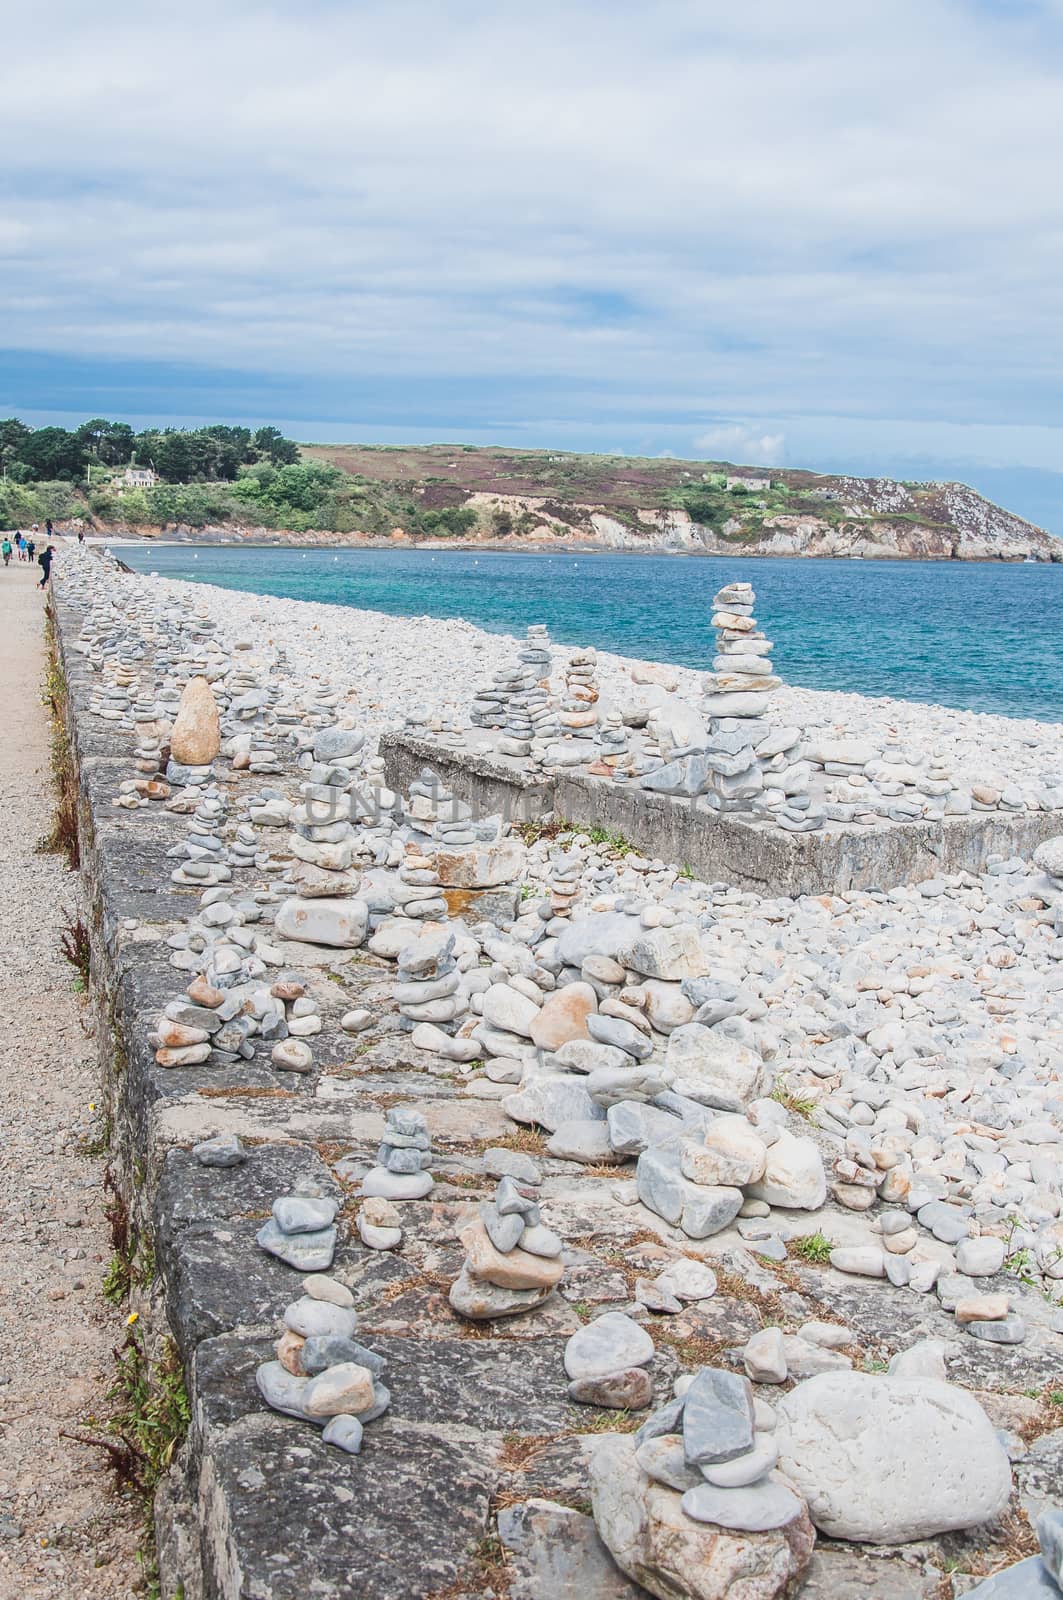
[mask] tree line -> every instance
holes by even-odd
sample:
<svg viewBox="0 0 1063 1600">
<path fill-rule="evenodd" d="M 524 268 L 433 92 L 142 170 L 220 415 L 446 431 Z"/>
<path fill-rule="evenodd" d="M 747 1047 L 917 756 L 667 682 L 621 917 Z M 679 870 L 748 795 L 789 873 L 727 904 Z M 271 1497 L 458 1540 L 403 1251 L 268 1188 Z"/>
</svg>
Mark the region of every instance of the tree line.
<svg viewBox="0 0 1063 1600">
<path fill-rule="evenodd" d="M 55 426 L 34 429 L 15 417 L 0 421 L 0 466 L 3 478 L 17 484 L 86 482 L 93 466 L 113 469 L 131 465 L 152 468 L 165 483 L 234 482 L 245 468 L 262 463 L 278 468 L 299 462 L 299 445 L 271 425 L 255 429 L 216 423 L 192 430 L 170 428 L 135 431 L 128 423 L 92 418 L 73 430 Z"/>
</svg>

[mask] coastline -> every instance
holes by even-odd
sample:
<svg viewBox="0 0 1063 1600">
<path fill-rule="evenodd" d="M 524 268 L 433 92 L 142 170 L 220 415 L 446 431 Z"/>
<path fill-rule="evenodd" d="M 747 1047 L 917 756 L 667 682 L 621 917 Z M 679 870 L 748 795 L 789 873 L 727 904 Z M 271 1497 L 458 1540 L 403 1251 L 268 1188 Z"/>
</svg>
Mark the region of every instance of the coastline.
<svg viewBox="0 0 1063 1600">
<path fill-rule="evenodd" d="M 95 532 L 86 535 L 85 543 L 101 547 L 136 547 L 265 550 L 289 549 L 298 551 L 373 552 L 489 553 L 506 555 L 657 556 L 711 560 L 786 560 L 803 561 L 918 562 L 922 564 L 1003 565 L 1035 564 L 1041 566 L 1063 565 L 1063 541 L 1059 541 L 1059 553 L 1043 554 L 952 555 L 948 556 L 918 555 L 905 551 L 878 550 L 875 554 L 847 554 L 834 551 L 803 551 L 759 549 L 738 542 L 733 549 L 681 548 L 663 541 L 614 544 L 603 541 L 470 540 L 466 539 L 427 540 L 372 538 L 354 541 L 347 535 L 279 533 L 273 539 L 256 530 L 254 538 L 209 535 L 210 530 L 199 530 L 186 536 L 166 538 L 129 533 Z"/>
</svg>

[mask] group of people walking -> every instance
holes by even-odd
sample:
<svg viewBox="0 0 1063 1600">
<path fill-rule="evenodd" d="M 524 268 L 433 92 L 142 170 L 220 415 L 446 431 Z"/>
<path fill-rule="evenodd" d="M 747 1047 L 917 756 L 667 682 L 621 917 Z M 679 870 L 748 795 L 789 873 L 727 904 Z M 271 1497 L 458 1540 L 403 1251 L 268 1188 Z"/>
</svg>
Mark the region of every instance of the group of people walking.
<svg viewBox="0 0 1063 1600">
<path fill-rule="evenodd" d="M 5 533 L 0 544 L 0 554 L 5 568 L 9 566 L 13 555 L 20 561 L 32 563 L 36 554 L 37 564 L 42 568 L 42 577 L 37 587 L 44 589 L 49 581 L 51 563 L 55 552 L 51 540 L 53 531 L 52 524 L 49 519 L 46 523 L 46 546 L 37 554 L 37 544 L 40 532 L 39 525 L 34 523 L 28 536 L 17 530 L 13 541 L 10 535 Z"/>
</svg>

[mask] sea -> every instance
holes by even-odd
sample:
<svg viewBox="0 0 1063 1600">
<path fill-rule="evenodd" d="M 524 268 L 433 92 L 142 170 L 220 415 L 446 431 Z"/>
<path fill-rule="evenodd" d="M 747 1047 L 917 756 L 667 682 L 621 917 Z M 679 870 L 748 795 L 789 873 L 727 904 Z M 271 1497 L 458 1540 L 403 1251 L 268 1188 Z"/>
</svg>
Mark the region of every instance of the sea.
<svg viewBox="0 0 1063 1600">
<path fill-rule="evenodd" d="M 132 569 L 265 595 L 368 609 L 395 615 L 466 619 L 486 630 L 520 635 L 529 623 L 544 623 L 555 642 L 710 670 L 713 651 L 711 597 L 725 582 L 752 582 L 760 626 L 775 643 L 774 659 L 785 681 L 804 687 L 890 697 L 1041 720 L 1063 721 L 1063 565 L 851 560 L 705 558 L 619 553 L 547 554 L 425 550 L 303 550 L 190 545 L 124 545 L 116 552 Z"/>
</svg>

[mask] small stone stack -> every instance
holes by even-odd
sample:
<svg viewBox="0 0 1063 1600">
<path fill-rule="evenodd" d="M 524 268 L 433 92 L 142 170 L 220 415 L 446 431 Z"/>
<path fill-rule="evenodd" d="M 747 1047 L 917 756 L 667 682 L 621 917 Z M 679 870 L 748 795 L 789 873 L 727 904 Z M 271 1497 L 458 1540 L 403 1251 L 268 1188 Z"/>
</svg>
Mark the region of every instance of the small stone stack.
<svg viewBox="0 0 1063 1600">
<path fill-rule="evenodd" d="M 549 871 L 548 884 L 551 908 L 554 916 L 568 916 L 579 898 L 584 863 L 580 853 L 553 847 L 549 853 Z"/>
<path fill-rule="evenodd" d="M 325 1272 L 331 1266 L 337 1241 L 335 1219 L 338 1209 L 337 1202 L 318 1193 L 297 1193 L 279 1198 L 273 1204 L 271 1217 L 257 1233 L 257 1242 L 262 1249 L 300 1272 Z"/>
<path fill-rule="evenodd" d="M 407 1108 L 393 1107 L 387 1111 L 385 1128 L 377 1156 L 377 1164 L 367 1173 L 362 1185 L 362 1194 L 367 1197 L 379 1197 L 389 1200 L 416 1200 L 425 1198 L 433 1189 L 433 1178 L 425 1168 L 431 1157 L 431 1143 L 425 1119 L 420 1113 Z"/>
<path fill-rule="evenodd" d="M 763 788 L 763 778 L 755 752 L 770 694 L 781 682 L 773 673 L 770 659 L 771 643 L 758 629 L 753 611 L 755 596 L 750 584 L 736 583 L 724 587 L 714 596 L 712 624 L 716 632 L 716 654 L 713 661 L 714 672 L 705 678 L 706 694 L 700 710 L 710 721 L 711 731 L 706 753 L 713 780 L 706 796 L 710 804 L 720 811 L 748 810 Z"/>
<path fill-rule="evenodd" d="M 305 1294 L 285 1309 L 275 1360 L 260 1365 L 255 1373 L 258 1390 L 270 1408 L 324 1428 L 323 1440 L 354 1455 L 360 1453 L 364 1425 L 381 1416 L 390 1404 L 390 1393 L 380 1380 L 387 1364 L 384 1358 L 354 1340 L 358 1319 L 351 1290 L 334 1279 L 315 1273 L 304 1281 Z"/>
<path fill-rule="evenodd" d="M 346 950 L 359 946 L 366 936 L 369 911 L 365 901 L 355 896 L 361 880 L 354 868 L 356 849 L 349 791 L 353 781 L 353 767 L 365 738 L 357 730 L 332 728 L 319 731 L 304 766 L 309 780 L 299 786 L 303 801 L 291 809 L 288 846 L 295 861 L 288 875 L 297 896 L 284 901 L 277 913 L 275 925 L 279 937 Z"/>
<path fill-rule="evenodd" d="M 811 768 L 801 759 L 799 729 L 769 730 L 763 722 L 771 693 L 781 685 L 770 657 L 772 642 L 758 629 L 753 611 L 755 596 L 750 584 L 738 583 L 725 586 L 714 597 L 712 623 L 717 635 L 714 672 L 706 677 L 702 713 L 709 719 L 710 733 L 704 760 L 713 777 L 704 797 L 709 805 L 722 812 L 753 812 L 787 831 L 808 831 L 823 826 L 823 809 L 813 804 L 809 791 Z"/>
<path fill-rule="evenodd" d="M 563 1276 L 562 1243 L 558 1236 L 542 1224 L 538 1204 L 508 1175 L 499 1181 L 493 1201 L 480 1203 L 480 1218 L 463 1229 L 459 1236 L 467 1254 L 461 1273 L 450 1288 L 450 1305 L 460 1316 L 478 1321 L 521 1314 L 540 1306 Z"/>
<path fill-rule="evenodd" d="M 594 1455 L 591 1465 L 592 1500 L 599 1534 L 624 1570 L 630 1570 L 632 1530 L 637 1530 L 641 1551 L 656 1550 L 669 1573 L 697 1574 L 704 1586 L 676 1588 L 675 1593 L 722 1594 L 731 1592 L 732 1578 L 769 1597 L 790 1593 L 811 1558 L 816 1537 L 805 1501 L 773 1470 L 780 1453 L 773 1431 L 757 1427 L 758 1410 L 748 1379 L 726 1370 L 704 1367 L 691 1379 L 683 1379 L 683 1394 L 653 1414 L 633 1438 L 619 1437 Z"/>
<path fill-rule="evenodd" d="M 614 710 L 607 711 L 602 719 L 599 731 L 599 762 L 614 775 L 631 770 L 632 765 L 632 756 L 629 747 L 629 738 L 620 713 Z"/>
<path fill-rule="evenodd" d="M 477 692 L 470 713 L 471 726 L 501 730 L 498 746 L 500 753 L 517 757 L 531 756 L 533 740 L 540 743 L 556 736 L 558 724 L 548 685 L 552 659 L 547 631 L 543 625 L 530 625 L 514 665 L 497 671 L 490 687 Z"/>
<path fill-rule="evenodd" d="M 567 1342 L 564 1357 L 565 1370 L 569 1380 L 568 1393 L 573 1402 L 611 1409 L 630 1410 L 642 1409 L 653 1401 L 653 1381 L 648 1366 L 656 1354 L 653 1341 L 645 1329 L 624 1313 L 608 1312 L 594 1319 L 578 1330 Z"/>
<path fill-rule="evenodd" d="M 438 937 L 435 932 L 414 941 L 400 952 L 398 959 L 397 986 L 394 992 L 403 1030 L 412 1031 L 427 1023 L 447 1034 L 452 1034 L 469 1013 L 468 1000 L 455 954 L 455 933 L 440 928 Z M 428 1042 L 421 1047 L 433 1048 Z"/>
<path fill-rule="evenodd" d="M 559 721 L 563 737 L 578 741 L 585 747 L 581 754 L 581 762 L 593 762 L 597 753 L 598 708 L 599 692 L 597 682 L 597 656 L 593 649 L 572 652 L 565 669 L 565 681 Z"/>
</svg>

